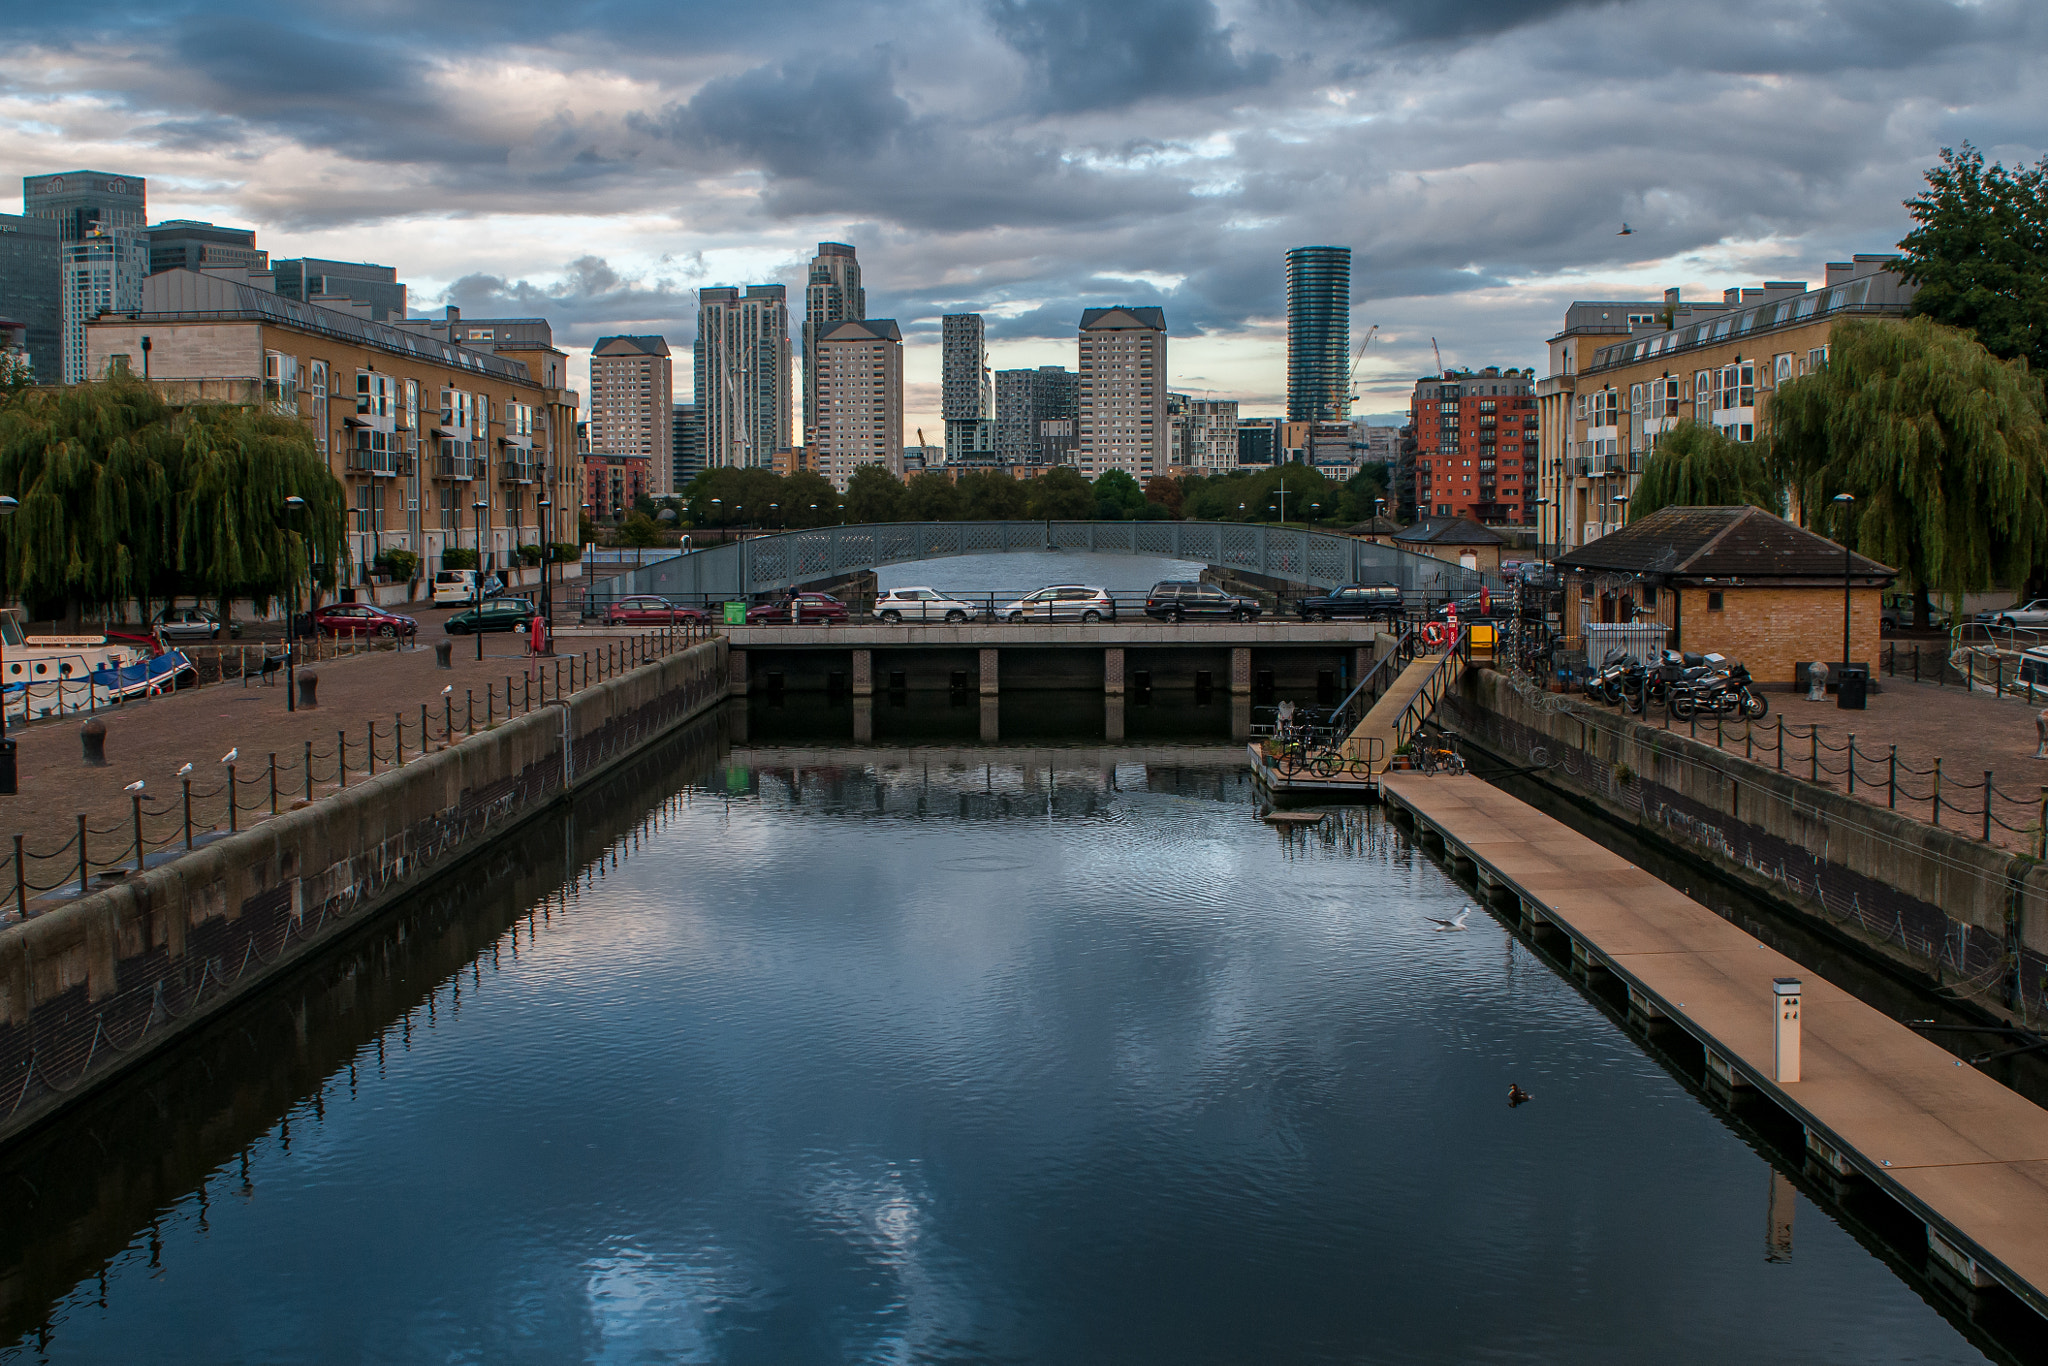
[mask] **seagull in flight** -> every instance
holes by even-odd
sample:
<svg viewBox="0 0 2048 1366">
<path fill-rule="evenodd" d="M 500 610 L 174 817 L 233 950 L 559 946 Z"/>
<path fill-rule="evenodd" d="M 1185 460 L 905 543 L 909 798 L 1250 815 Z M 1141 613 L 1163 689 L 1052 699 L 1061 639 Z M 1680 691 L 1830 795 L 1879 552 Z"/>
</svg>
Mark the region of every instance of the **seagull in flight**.
<svg viewBox="0 0 2048 1366">
<path fill-rule="evenodd" d="M 187 762 L 177 771 L 176 776 L 183 777 L 193 773 L 193 763 Z"/>
<path fill-rule="evenodd" d="M 1634 230 L 1624 221 L 1617 235 L 1633 235 Z"/>
<path fill-rule="evenodd" d="M 144 791 L 146 784 L 146 780 L 139 779 L 134 782 L 125 786 L 123 790 L 127 792 L 134 793 Z"/>
<path fill-rule="evenodd" d="M 1435 927 L 1437 932 L 1463 931 L 1468 928 L 1466 922 L 1468 917 L 1477 908 L 1468 902 L 1453 918 L 1427 917 Z"/>
<path fill-rule="evenodd" d="M 223 765 L 232 764 L 237 760 L 239 752 L 238 747 L 233 747 L 221 758 L 220 763 Z"/>
</svg>

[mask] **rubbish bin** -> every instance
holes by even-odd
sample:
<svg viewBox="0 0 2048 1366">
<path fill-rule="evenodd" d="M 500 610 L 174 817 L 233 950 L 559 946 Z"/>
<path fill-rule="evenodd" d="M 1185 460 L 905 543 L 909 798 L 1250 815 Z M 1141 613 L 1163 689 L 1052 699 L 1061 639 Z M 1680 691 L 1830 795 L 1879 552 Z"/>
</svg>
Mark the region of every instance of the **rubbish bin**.
<svg viewBox="0 0 2048 1366">
<path fill-rule="evenodd" d="M 1869 669 L 1862 665 L 1846 665 L 1838 668 L 1837 709 L 1866 710 L 1869 678 Z"/>
</svg>

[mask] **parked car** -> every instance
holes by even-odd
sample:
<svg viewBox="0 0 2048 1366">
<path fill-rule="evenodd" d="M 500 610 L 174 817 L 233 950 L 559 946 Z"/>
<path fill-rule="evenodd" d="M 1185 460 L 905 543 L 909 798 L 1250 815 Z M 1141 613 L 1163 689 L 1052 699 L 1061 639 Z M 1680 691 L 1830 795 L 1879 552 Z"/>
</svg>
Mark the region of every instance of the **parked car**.
<svg viewBox="0 0 2048 1366">
<path fill-rule="evenodd" d="M 2048 598 L 2015 603 L 2007 607 L 1978 613 L 1973 618 L 1978 624 L 2001 630 L 2048 627 Z"/>
<path fill-rule="evenodd" d="M 173 606 L 161 610 L 152 621 L 152 631 L 166 642 L 214 641 L 218 639 L 224 629 L 220 617 L 210 609 L 196 606 L 181 607 Z M 241 623 L 231 620 L 224 625 L 230 638 L 240 638 Z"/>
<path fill-rule="evenodd" d="M 1297 604 L 1297 611 L 1304 620 L 1329 620 L 1337 618 L 1393 620 L 1405 615 L 1405 605 L 1401 590 L 1392 584 L 1354 585 L 1341 587 L 1326 595 L 1302 598 Z"/>
<path fill-rule="evenodd" d="M 1915 624 L 1915 595 L 1908 593 L 1886 593 L 1881 596 L 1880 626 L 1882 632 L 1890 633 Z M 1946 630 L 1950 625 L 1950 614 L 1930 602 L 1929 626 Z"/>
<path fill-rule="evenodd" d="M 605 610 L 604 621 L 606 625 L 641 624 L 666 625 L 704 621 L 707 614 L 697 609 L 675 605 L 656 595 L 635 595 L 616 600 Z"/>
<path fill-rule="evenodd" d="M 846 621 L 850 615 L 845 603 L 829 594 L 813 592 L 799 594 L 795 624 L 828 624 Z M 791 624 L 790 599 L 782 597 L 747 610 L 746 619 L 749 625 Z"/>
<path fill-rule="evenodd" d="M 1105 590 L 1098 587 L 1074 585 L 1056 585 L 1045 588 L 998 609 L 998 617 L 1008 622 L 1067 620 L 1093 622 L 1115 618 L 1115 601 Z"/>
<path fill-rule="evenodd" d="M 474 632 L 527 631 L 538 612 L 534 604 L 523 598 L 506 598 L 502 597 L 451 615 L 444 623 L 444 629 L 448 634 L 457 635 Z"/>
<path fill-rule="evenodd" d="M 337 636 L 409 637 L 417 632 L 417 622 L 413 618 L 393 613 L 367 603 L 337 603 L 318 608 L 312 613 L 315 631 Z"/>
<path fill-rule="evenodd" d="M 1506 613 L 1508 606 L 1505 594 L 1494 594 L 1488 589 L 1463 596 L 1455 600 L 1456 615 L 1461 618 L 1490 617 Z M 1447 601 L 1434 609 L 1432 616 L 1447 617 L 1453 604 Z"/>
<path fill-rule="evenodd" d="M 882 592 L 875 601 L 873 615 L 883 623 L 893 624 L 908 620 L 924 621 L 967 622 L 981 610 L 973 604 L 951 598 L 928 587 L 899 587 Z"/>
<path fill-rule="evenodd" d="M 1147 596 L 1144 609 L 1146 616 L 1178 622 L 1191 617 L 1229 618 L 1238 621 L 1259 617 L 1263 606 L 1255 600 L 1231 594 L 1214 585 L 1193 581 L 1162 581 L 1153 585 Z"/>
</svg>

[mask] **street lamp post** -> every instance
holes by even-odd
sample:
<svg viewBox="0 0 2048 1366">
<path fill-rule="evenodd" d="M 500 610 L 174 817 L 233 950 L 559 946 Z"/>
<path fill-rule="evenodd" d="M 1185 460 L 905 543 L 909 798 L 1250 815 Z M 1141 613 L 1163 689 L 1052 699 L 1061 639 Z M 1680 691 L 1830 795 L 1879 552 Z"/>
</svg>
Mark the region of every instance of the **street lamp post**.
<svg viewBox="0 0 2048 1366">
<path fill-rule="evenodd" d="M 544 494 L 536 504 L 541 518 L 543 579 L 541 586 L 541 614 L 547 625 L 546 640 L 548 644 L 548 653 L 552 654 L 552 567 L 556 554 L 552 534 L 551 518 L 552 500 Z"/>
<path fill-rule="evenodd" d="M 1548 496 L 1536 498 L 1535 503 L 1538 509 L 1538 550 L 1539 560 L 1548 563 L 1548 538 L 1547 534 L 1548 508 L 1553 502 Z"/>
<path fill-rule="evenodd" d="M 6 735 L 6 723 L 4 694 L 0 694 L 0 795 L 14 795 L 18 790 L 15 741 Z M 18 511 L 19 505 L 15 497 L 0 495 L 0 519 L 10 518 Z M 4 639 L 0 639 L 0 663 L 4 663 Z"/>
<path fill-rule="evenodd" d="M 1835 495 L 1832 500 L 1840 511 L 1837 530 L 1843 544 L 1844 556 L 1844 597 L 1842 663 L 1845 671 L 1850 663 L 1851 643 L 1851 555 L 1846 525 L 1849 513 L 1855 500 L 1853 495 L 1845 492 Z"/>
<path fill-rule="evenodd" d="M 287 604 L 287 642 L 286 661 L 287 683 L 287 711 L 296 711 L 296 692 L 295 683 L 297 575 L 290 572 L 289 558 L 287 554 L 288 591 Z M 283 506 L 288 517 L 295 517 L 306 510 L 307 504 L 302 496 L 292 495 L 285 498 Z"/>
<path fill-rule="evenodd" d="M 487 500 L 479 499 L 472 504 L 476 514 L 477 531 L 476 535 L 478 562 L 474 579 L 474 600 L 475 616 L 473 630 L 476 640 L 476 659 L 480 662 L 483 657 L 482 625 L 482 590 L 484 557 L 482 551 L 485 529 L 485 520 L 489 506 Z"/>
</svg>

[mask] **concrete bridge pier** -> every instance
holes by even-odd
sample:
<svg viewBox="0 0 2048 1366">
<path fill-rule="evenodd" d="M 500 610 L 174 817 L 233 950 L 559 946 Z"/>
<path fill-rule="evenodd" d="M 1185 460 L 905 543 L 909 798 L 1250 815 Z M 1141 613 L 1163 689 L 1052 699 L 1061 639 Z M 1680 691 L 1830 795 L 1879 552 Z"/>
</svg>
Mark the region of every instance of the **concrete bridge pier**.
<svg viewBox="0 0 2048 1366">
<path fill-rule="evenodd" d="M 1231 738 L 1235 741 L 1249 741 L 1251 729 L 1251 704 L 1249 695 L 1233 693 L 1230 701 L 1231 713 Z"/>
<path fill-rule="evenodd" d="M 1125 739 L 1125 700 L 1120 692 L 1105 699 L 1105 741 L 1120 742 Z"/>
<path fill-rule="evenodd" d="M 1251 651 L 1249 647 L 1233 647 L 1231 651 L 1230 678 L 1230 691 L 1233 698 L 1249 698 L 1252 691 L 1253 679 L 1251 661 Z"/>
<path fill-rule="evenodd" d="M 867 649 L 856 649 L 851 652 L 851 674 L 850 687 L 851 695 L 856 698 L 870 698 L 873 692 L 872 651 Z"/>
<path fill-rule="evenodd" d="M 979 732 L 981 741 L 985 743 L 994 743 L 1000 739 L 999 714 L 999 700 L 990 689 L 991 695 L 983 695 L 980 700 L 980 723 Z M 985 651 L 984 655 L 994 654 L 992 651 Z"/>
<path fill-rule="evenodd" d="M 864 744 L 873 742 L 873 701 L 871 693 L 856 691 L 853 700 L 853 738 L 855 743 Z"/>
<path fill-rule="evenodd" d="M 1125 650 L 1121 647 L 1106 647 L 1104 651 L 1104 692 L 1110 696 L 1120 698 L 1125 694 Z"/>
<path fill-rule="evenodd" d="M 992 648 L 981 648 L 979 652 L 979 694 L 985 698 L 993 698 L 999 694 L 998 671 L 999 650 Z M 988 731 L 989 724 L 985 719 L 984 732 Z M 985 738 L 993 738 L 992 734 L 985 734 Z"/>
<path fill-rule="evenodd" d="M 729 691 L 732 695 L 745 696 L 748 692 L 748 653 L 743 650 L 730 650 L 729 655 Z"/>
</svg>

